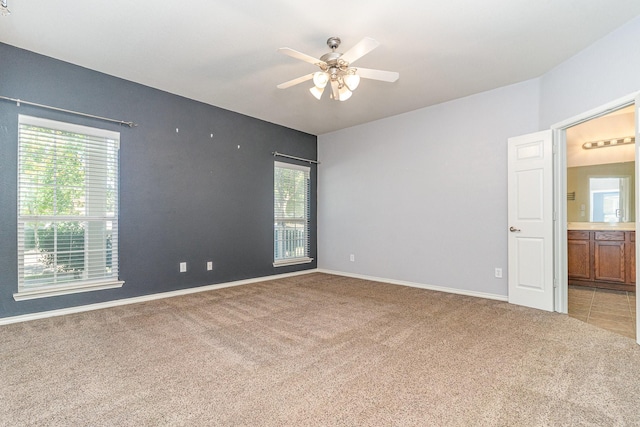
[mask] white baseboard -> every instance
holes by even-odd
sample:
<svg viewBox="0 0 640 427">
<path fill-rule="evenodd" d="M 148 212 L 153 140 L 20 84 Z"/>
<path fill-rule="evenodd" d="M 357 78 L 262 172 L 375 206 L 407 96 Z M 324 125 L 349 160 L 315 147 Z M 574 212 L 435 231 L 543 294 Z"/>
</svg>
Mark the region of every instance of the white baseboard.
<svg viewBox="0 0 640 427">
<path fill-rule="evenodd" d="M 297 272 L 247 279 L 178 290 L 134 297 L 60 309 L 8 317 L 0 318 L 0 326 L 16 323 L 101 309 L 150 301 L 184 295 L 261 282 L 314 273 L 318 272 L 373 281 L 456 294 L 502 301 L 508 301 L 507 296 L 424 284 L 343 272 L 324 269 L 310 269 Z"/>
<path fill-rule="evenodd" d="M 115 300 L 92 304 L 47 311 L 2 318 L 0 318 L 0 326 L 10 324 L 83 312 L 137 303 L 208 291 L 229 287 L 238 286 L 260 282 L 274 280 L 317 272 L 317 269 L 310 269 L 301 271 L 276 275 L 266 276 L 236 281 L 202 286 L 135 297 Z"/>
<path fill-rule="evenodd" d="M 424 284 L 392 279 L 382 278 L 358 274 L 322 269 L 317 269 L 316 272 L 355 278 L 372 281 L 373 281 L 418 288 L 448 293 L 463 295 L 508 302 L 508 296 L 454 288 Z"/>
</svg>

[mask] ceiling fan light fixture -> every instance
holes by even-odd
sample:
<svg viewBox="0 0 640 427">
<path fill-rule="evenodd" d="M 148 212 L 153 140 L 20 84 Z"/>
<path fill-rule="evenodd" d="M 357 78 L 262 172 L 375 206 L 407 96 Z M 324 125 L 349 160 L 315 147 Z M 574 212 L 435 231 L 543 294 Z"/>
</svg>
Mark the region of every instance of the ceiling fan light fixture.
<svg viewBox="0 0 640 427">
<path fill-rule="evenodd" d="M 316 86 L 313 87 L 309 89 L 309 90 L 312 95 L 317 99 L 320 100 L 324 90 L 324 88 L 320 88 Z"/>
<path fill-rule="evenodd" d="M 338 100 L 341 101 L 345 101 L 349 99 L 352 95 L 352 92 L 345 86 L 344 86 L 339 89 L 339 95 Z"/>
<path fill-rule="evenodd" d="M 320 68 L 320 70 L 277 85 L 278 89 L 284 89 L 312 79 L 315 86 L 309 89 L 313 96 L 320 99 L 327 85 L 329 85 L 329 99 L 344 101 L 350 98 L 358 86 L 362 78 L 394 83 L 400 77 L 397 72 L 363 68 L 351 68 L 351 64 L 377 47 L 379 43 L 370 37 L 366 37 L 359 42 L 345 53 L 341 53 L 337 51 L 341 41 L 338 37 L 332 37 L 327 40 L 327 44 L 332 51 L 317 58 L 300 52 L 287 47 L 279 48 L 278 51 L 290 57 L 304 61 Z"/>
<path fill-rule="evenodd" d="M 313 81 L 316 87 L 319 88 L 323 89 L 325 87 L 329 80 L 327 73 L 319 71 L 320 72 L 315 72 L 313 77 Z"/>
<path fill-rule="evenodd" d="M 356 74 L 347 74 L 343 79 L 345 84 L 350 91 L 355 91 L 355 90 L 358 86 L 360 82 L 360 77 Z"/>
<path fill-rule="evenodd" d="M 7 4 L 7 0 L 0 0 L 0 15 L 3 16 L 7 16 L 11 14 Z"/>
</svg>

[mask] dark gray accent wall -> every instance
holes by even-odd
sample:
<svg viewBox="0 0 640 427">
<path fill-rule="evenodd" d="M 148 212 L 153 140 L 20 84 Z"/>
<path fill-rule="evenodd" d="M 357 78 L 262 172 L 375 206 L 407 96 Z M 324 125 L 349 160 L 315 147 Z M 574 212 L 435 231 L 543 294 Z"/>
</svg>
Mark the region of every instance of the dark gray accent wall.
<svg viewBox="0 0 640 427">
<path fill-rule="evenodd" d="M 137 122 L 139 126 L 131 128 L 100 121 L 0 100 L 0 318 L 264 276 L 315 268 L 317 262 L 295 266 L 273 268 L 273 151 L 310 159 L 317 159 L 317 137 L 94 71 L 0 43 L 0 95 L 95 115 Z M 17 290 L 17 131 L 18 113 L 117 131 L 121 134 L 119 241 L 120 279 L 125 281 L 123 288 L 17 302 L 12 297 Z M 316 258 L 316 199 L 317 167 L 312 164 L 311 215 L 311 257 Z M 179 262 L 188 262 L 188 272 L 179 274 Z M 206 261 L 213 261 L 213 271 L 206 271 Z"/>
</svg>

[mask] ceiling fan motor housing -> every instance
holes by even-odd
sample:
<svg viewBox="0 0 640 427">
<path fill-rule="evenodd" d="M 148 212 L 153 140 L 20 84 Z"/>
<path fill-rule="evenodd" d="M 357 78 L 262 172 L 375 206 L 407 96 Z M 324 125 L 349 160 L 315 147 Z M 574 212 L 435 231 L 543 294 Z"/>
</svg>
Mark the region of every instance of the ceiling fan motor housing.
<svg viewBox="0 0 640 427">
<path fill-rule="evenodd" d="M 322 55 L 319 59 L 329 66 L 334 66 L 338 65 L 339 59 L 342 55 L 341 53 L 333 52 Z"/>
<path fill-rule="evenodd" d="M 327 41 L 327 45 L 333 50 L 337 49 L 341 43 L 341 39 L 338 37 L 330 37 Z"/>
</svg>

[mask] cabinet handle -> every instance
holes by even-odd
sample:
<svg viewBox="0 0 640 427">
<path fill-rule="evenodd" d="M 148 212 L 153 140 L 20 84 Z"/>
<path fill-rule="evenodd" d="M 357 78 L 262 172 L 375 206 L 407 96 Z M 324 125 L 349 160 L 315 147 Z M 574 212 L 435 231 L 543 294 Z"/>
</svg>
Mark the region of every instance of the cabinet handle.
<svg viewBox="0 0 640 427">
<path fill-rule="evenodd" d="M 521 230 L 516 228 L 512 226 L 509 229 L 510 232 L 520 232 Z"/>
</svg>

